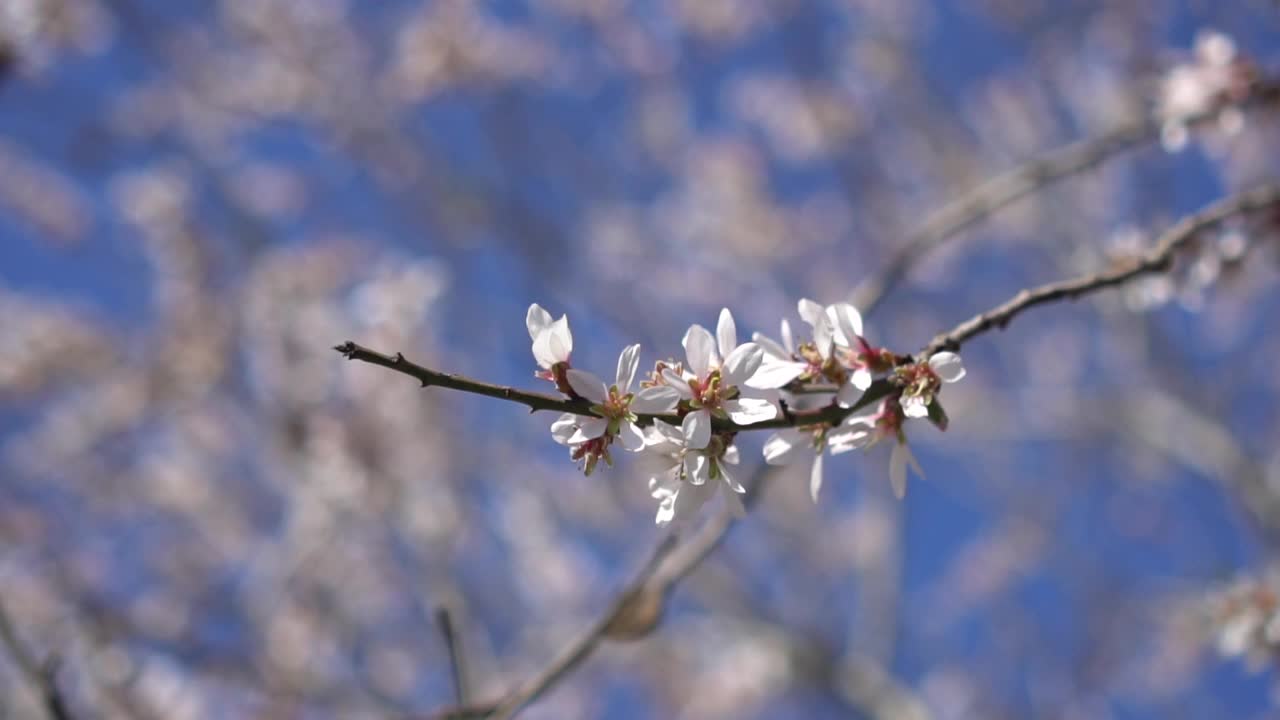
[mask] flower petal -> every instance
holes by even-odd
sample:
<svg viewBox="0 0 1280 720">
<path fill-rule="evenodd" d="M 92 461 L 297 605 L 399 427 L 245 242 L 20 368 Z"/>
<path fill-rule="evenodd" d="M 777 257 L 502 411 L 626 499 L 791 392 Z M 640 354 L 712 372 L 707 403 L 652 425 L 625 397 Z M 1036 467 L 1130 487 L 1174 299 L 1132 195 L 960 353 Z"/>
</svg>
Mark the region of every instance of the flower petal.
<svg viewBox="0 0 1280 720">
<path fill-rule="evenodd" d="M 732 351 L 737 347 L 736 325 L 729 308 L 723 308 L 719 316 L 716 333 L 719 352 L 721 358 L 727 358 Z"/>
<path fill-rule="evenodd" d="M 828 359 L 832 357 L 833 349 L 835 338 L 834 329 L 824 314 L 819 316 L 813 325 L 814 342 L 819 352 L 824 359 Z"/>
<path fill-rule="evenodd" d="M 808 367 L 806 363 L 775 360 L 766 356 L 757 370 L 751 377 L 742 383 L 745 386 L 758 389 L 774 389 L 783 387 L 798 378 Z"/>
<path fill-rule="evenodd" d="M 940 352 L 929 358 L 929 366 L 940 379 L 947 383 L 953 383 L 963 378 L 966 372 L 959 354 L 948 352 Z"/>
<path fill-rule="evenodd" d="M 722 387 L 734 387 L 744 384 L 748 380 L 752 378 L 761 365 L 764 355 L 763 349 L 755 343 L 746 343 L 734 349 L 725 359 L 722 374 Z"/>
<path fill-rule="evenodd" d="M 685 349 L 689 368 L 699 379 L 705 378 L 711 368 L 713 361 L 718 361 L 715 348 L 715 340 L 709 332 L 701 326 L 695 324 L 689 328 L 684 337 L 682 343 Z"/>
<path fill-rule="evenodd" d="M 905 495 L 908 465 L 919 476 L 923 478 L 925 474 L 904 440 L 894 444 L 890 459 L 890 473 L 891 485 L 895 495 L 898 499 L 902 499 Z"/>
<path fill-rule="evenodd" d="M 673 522 L 678 525 L 686 523 L 696 516 L 715 490 L 715 486 L 710 484 L 696 485 L 683 483 L 676 495 Z"/>
<path fill-rule="evenodd" d="M 890 459 L 890 476 L 891 486 L 894 494 L 898 499 L 902 499 L 905 495 L 907 478 L 906 473 L 906 459 L 902 451 L 904 444 L 895 444 Z"/>
<path fill-rule="evenodd" d="M 650 493 L 653 498 L 659 500 L 659 507 L 655 519 L 656 525 L 665 525 L 671 522 L 675 516 L 675 504 L 681 484 L 677 481 L 656 477 L 652 477 L 649 483 Z"/>
<path fill-rule="evenodd" d="M 533 353 L 540 366 L 549 369 L 556 363 L 569 361 L 572 349 L 572 336 L 568 326 L 567 315 L 562 315 L 560 319 L 556 320 L 540 330 L 534 338 L 533 347 Z M 541 317 L 535 321 L 540 322 Z"/>
<path fill-rule="evenodd" d="M 573 338 L 568 324 L 567 315 L 562 315 L 559 319 L 552 323 L 547 332 L 549 336 L 549 347 L 557 362 L 565 362 L 569 360 L 573 347 Z"/>
<path fill-rule="evenodd" d="M 679 480 L 672 477 L 650 477 L 648 483 L 649 488 L 652 498 L 659 499 L 669 497 L 674 497 L 680 486 Z"/>
<path fill-rule="evenodd" d="M 672 476 L 672 471 L 681 465 L 681 458 L 677 455 L 658 451 L 655 446 L 647 444 L 642 452 L 637 455 L 636 463 L 641 474 L 651 478 L 651 487 L 654 479 L 668 478 Z"/>
<path fill-rule="evenodd" d="M 859 390 L 864 391 L 870 387 L 873 381 L 873 375 L 867 368 L 860 368 L 854 371 L 850 379 L 850 383 Z"/>
<path fill-rule="evenodd" d="M 729 445 L 724 451 L 721 458 L 721 462 L 736 466 L 740 461 L 740 453 L 736 445 Z"/>
<path fill-rule="evenodd" d="M 788 320 L 784 318 L 780 324 L 782 344 L 789 354 L 794 354 L 795 348 L 794 338 L 790 324 Z"/>
<path fill-rule="evenodd" d="M 725 485 L 723 494 L 725 498 L 727 508 L 734 517 L 740 519 L 746 516 L 746 509 L 740 494 L 746 490 L 732 490 L 729 485 Z"/>
<path fill-rule="evenodd" d="M 791 354 L 778 342 L 759 332 L 752 333 L 752 341 L 761 346 L 764 351 L 767 358 L 788 361 L 792 360 Z"/>
<path fill-rule="evenodd" d="M 545 369 L 549 369 L 558 361 L 550 346 L 551 338 L 551 334 L 549 330 L 543 330 L 534 340 L 532 346 L 532 352 L 538 365 Z"/>
<path fill-rule="evenodd" d="M 710 412 L 705 409 L 701 409 L 685 416 L 682 422 L 682 432 L 686 447 L 690 449 L 705 449 L 709 443 L 711 432 L 711 419 Z"/>
<path fill-rule="evenodd" d="M 826 440 L 830 453 L 836 455 L 858 449 L 864 448 L 872 444 L 875 439 L 875 432 L 873 427 L 863 425 L 846 427 L 828 433 Z"/>
<path fill-rule="evenodd" d="M 742 485 L 731 473 L 730 469 L 723 463 L 719 463 L 718 467 L 721 478 L 730 489 L 737 493 L 745 493 L 745 489 Z"/>
<path fill-rule="evenodd" d="M 616 385 L 620 393 L 624 394 L 629 392 L 638 368 L 640 345 L 634 344 L 624 348 L 619 357 L 616 373 Z"/>
<path fill-rule="evenodd" d="M 922 478 L 922 479 L 926 477 L 925 473 L 907 444 L 903 443 L 904 452 L 906 456 L 908 464 L 918 477 Z"/>
<path fill-rule="evenodd" d="M 569 444 L 577 444 L 601 437 L 606 431 L 608 427 L 608 421 L 602 418 L 586 417 L 582 417 L 578 423 L 578 429 L 569 439 Z"/>
<path fill-rule="evenodd" d="M 733 422 L 742 425 L 774 419 L 777 415 L 777 408 L 768 400 L 757 398 L 740 398 L 725 402 L 723 406 Z"/>
<path fill-rule="evenodd" d="M 796 429 L 786 429 L 773 434 L 765 443 L 763 447 L 763 455 L 767 464 L 780 466 L 792 463 L 799 455 L 799 451 L 804 445 L 805 435 Z"/>
<path fill-rule="evenodd" d="M 669 368 L 664 368 L 661 373 L 662 379 L 666 382 L 668 387 L 670 387 L 676 391 L 682 399 L 690 400 L 694 399 L 694 394 L 687 381 L 673 370 Z"/>
<path fill-rule="evenodd" d="M 605 403 L 608 399 L 608 391 L 603 381 L 588 371 L 577 369 L 569 369 L 566 373 L 566 378 L 570 386 L 578 395 L 595 404 Z"/>
<path fill-rule="evenodd" d="M 856 307 L 848 303 L 836 303 L 826 308 L 826 314 L 835 331 L 837 336 L 843 340 L 843 344 L 847 347 L 852 347 L 863 334 L 863 324 L 861 316 Z"/>
<path fill-rule="evenodd" d="M 910 396 L 902 399 L 901 405 L 903 413 L 906 417 L 915 419 L 928 417 L 928 410 L 927 405 L 921 396 Z"/>
<path fill-rule="evenodd" d="M 812 501 L 816 504 L 823 481 L 823 456 L 820 452 L 816 456 L 810 472 L 810 479 L 809 488 Z"/>
<path fill-rule="evenodd" d="M 817 323 L 819 318 L 824 317 L 824 310 L 822 306 L 815 302 L 806 298 L 798 301 L 797 308 L 799 314 L 804 321 L 812 326 Z"/>
<path fill-rule="evenodd" d="M 656 414 L 673 412 L 680 398 L 680 394 L 674 387 L 663 385 L 643 388 L 634 397 L 630 405 L 632 413 L 647 414 Z"/>
<path fill-rule="evenodd" d="M 551 426 L 550 430 L 554 440 L 558 443 L 564 445 L 568 444 L 570 438 L 577 430 L 577 421 L 579 416 L 565 412 Z"/>
<path fill-rule="evenodd" d="M 619 438 L 626 450 L 633 452 L 637 452 L 641 450 L 645 447 L 645 437 L 640 428 L 633 423 L 629 422 L 621 422 L 619 429 Z"/>
<path fill-rule="evenodd" d="M 650 427 L 650 436 L 649 440 L 650 444 L 656 444 L 662 441 L 673 443 L 682 448 L 684 447 L 685 439 L 682 428 L 677 428 L 666 422 L 658 419 L 655 419 Z"/>
<path fill-rule="evenodd" d="M 536 303 L 529 305 L 526 318 L 526 324 L 531 340 L 536 340 L 541 333 L 552 324 L 553 319 L 549 312 Z"/>
<path fill-rule="evenodd" d="M 683 461 L 684 465 L 685 476 L 688 482 L 694 485 L 704 485 L 709 478 L 710 472 L 710 461 L 703 453 L 691 452 L 686 455 Z"/>
</svg>

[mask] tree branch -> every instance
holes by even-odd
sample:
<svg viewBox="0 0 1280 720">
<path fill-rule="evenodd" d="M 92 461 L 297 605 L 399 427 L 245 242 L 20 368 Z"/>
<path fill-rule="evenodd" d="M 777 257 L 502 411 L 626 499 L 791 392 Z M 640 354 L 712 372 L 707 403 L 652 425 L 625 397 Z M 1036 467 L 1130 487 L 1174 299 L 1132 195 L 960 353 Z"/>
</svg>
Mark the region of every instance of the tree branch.
<svg viewBox="0 0 1280 720">
<path fill-rule="evenodd" d="M 1027 163 L 987 180 L 934 212 L 902 241 L 879 272 L 865 279 L 854 291 L 852 301 L 864 314 L 875 308 L 924 255 L 953 237 L 1013 203 L 1058 181 L 1086 171 L 1121 153 L 1153 141 L 1161 135 L 1161 124 L 1151 118 L 1119 126 L 1101 135 L 1051 150 Z M 1280 83 L 1260 82 L 1253 90 L 1245 108 L 1273 105 L 1280 101 Z M 1186 124 L 1193 128 L 1218 119 L 1220 107 L 1187 119 Z"/>
<path fill-rule="evenodd" d="M 69 720 L 73 718 L 57 685 L 56 678 L 57 660 L 52 658 L 42 663 L 32 656 L 19 638 L 17 628 L 0 602 L 0 642 L 14 661 L 21 675 L 41 700 L 48 716 L 54 720 Z"/>
<path fill-rule="evenodd" d="M 388 368 L 419 380 L 423 388 L 437 386 L 527 405 L 531 412 L 546 410 L 590 416 L 598 416 L 590 408 L 590 403 L 581 399 L 568 399 L 553 395 L 486 383 L 461 375 L 436 371 L 409 361 L 399 352 L 389 355 L 364 347 L 349 340 L 333 348 L 350 360 L 356 360 Z"/>
<path fill-rule="evenodd" d="M 449 708 L 430 716 L 430 720 L 506 719 L 535 700 L 588 658 L 604 640 L 634 640 L 649 634 L 659 623 L 668 593 L 704 561 L 721 543 L 737 520 L 732 512 L 726 508 L 702 525 L 693 537 L 677 547 L 675 534 L 668 534 L 655 549 L 648 560 L 615 597 L 600 617 L 541 672 L 497 702 Z M 744 505 L 750 507 L 759 496 L 767 480 L 779 468 L 761 464 L 748 482 Z"/>
<path fill-rule="evenodd" d="M 1116 268 L 1071 280 L 1061 281 L 1023 290 L 1002 305 L 978 315 L 935 337 L 917 357 L 924 358 L 943 350 L 958 350 L 963 343 L 994 328 L 1002 329 L 1018 315 L 1029 308 L 1061 300 L 1072 300 L 1099 290 L 1115 286 L 1142 275 L 1165 271 L 1170 267 L 1175 255 L 1198 234 L 1231 218 L 1280 205 L 1280 186 L 1266 185 L 1215 203 L 1180 221 L 1165 232 L 1147 253 Z"/>
<path fill-rule="evenodd" d="M 471 718 L 486 718 L 503 719 L 508 718 L 539 697 L 588 658 L 606 638 L 611 627 L 622 614 L 629 610 L 635 597 L 644 591 L 646 584 L 675 546 L 676 536 L 669 533 L 654 549 L 641 568 L 614 598 L 601 616 L 576 639 L 561 651 L 559 655 L 538 673 L 510 691 L 500 700 L 490 703 L 450 708 L 429 717 L 435 720 L 465 720 Z"/>
<path fill-rule="evenodd" d="M 599 417 L 588 402 L 580 398 L 569 398 L 481 382 L 462 375 L 439 372 L 407 360 L 402 354 L 388 355 L 362 346 L 352 341 L 347 341 L 333 348 L 349 359 L 361 361 L 384 367 L 417 379 L 424 388 L 436 386 L 508 401 L 529 406 L 531 413 L 543 410 L 586 416 Z M 817 409 L 788 412 L 778 418 L 747 424 L 740 424 L 717 418 L 713 419 L 713 427 L 720 432 L 740 432 L 824 424 L 837 425 L 854 412 L 885 396 L 890 388 L 886 381 L 876 381 L 853 407 L 843 408 L 833 403 Z M 682 418 L 675 414 L 646 415 L 638 414 L 638 423 L 646 426 L 656 419 L 678 426 Z"/>
</svg>

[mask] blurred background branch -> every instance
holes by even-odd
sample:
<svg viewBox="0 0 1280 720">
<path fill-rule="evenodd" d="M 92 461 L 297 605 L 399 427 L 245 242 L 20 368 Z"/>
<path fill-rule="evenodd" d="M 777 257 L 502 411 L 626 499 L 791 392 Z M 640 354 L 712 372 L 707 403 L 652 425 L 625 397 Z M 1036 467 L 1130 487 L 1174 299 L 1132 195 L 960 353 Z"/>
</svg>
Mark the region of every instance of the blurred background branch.
<svg viewBox="0 0 1280 720">
<path fill-rule="evenodd" d="M 43 661 L 37 660 L 25 646 L 19 634 L 18 628 L 10 617 L 2 602 L 0 602 L 0 644 L 19 669 L 30 690 L 40 701 L 45 711 L 52 720 L 70 720 L 74 717 L 69 710 L 57 683 L 58 660 L 53 655 Z"/>
</svg>

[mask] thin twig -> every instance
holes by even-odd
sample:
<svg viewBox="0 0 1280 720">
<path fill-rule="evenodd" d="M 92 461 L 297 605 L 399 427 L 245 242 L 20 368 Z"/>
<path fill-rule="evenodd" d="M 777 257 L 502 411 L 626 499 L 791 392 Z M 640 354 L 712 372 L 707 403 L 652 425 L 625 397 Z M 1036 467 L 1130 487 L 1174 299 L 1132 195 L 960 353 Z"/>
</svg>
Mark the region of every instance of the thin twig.
<svg viewBox="0 0 1280 720">
<path fill-rule="evenodd" d="M 1061 300 L 1072 300 L 1099 290 L 1119 285 L 1142 275 L 1165 271 L 1170 267 L 1177 252 L 1200 233 L 1234 217 L 1280 205 L 1280 186 L 1267 185 L 1221 200 L 1182 220 L 1166 231 L 1149 251 L 1140 257 L 1112 269 L 1071 280 L 1055 282 L 1021 291 L 1002 305 L 973 317 L 950 330 L 936 336 L 918 356 L 924 358 L 943 350 L 957 350 L 965 342 L 994 328 L 1002 329 L 1018 315 L 1031 307 Z"/>
<path fill-rule="evenodd" d="M 35 658 L 24 645 L 18 635 L 16 627 L 0 602 L 0 641 L 14 661 L 22 676 L 41 700 L 48 715 L 55 720 L 69 720 L 73 717 L 57 685 L 56 679 L 57 661 L 53 657 L 42 663 Z"/>
<path fill-rule="evenodd" d="M 646 584 L 675 546 L 676 537 L 669 533 L 654 549 L 647 560 L 621 591 L 617 593 L 603 614 L 538 673 L 510 691 L 500 700 L 490 703 L 450 708 L 431 716 L 435 720 L 461 720 L 469 718 L 492 718 L 496 720 L 508 718 L 539 697 L 588 658 L 606 638 L 608 630 L 618 616 L 627 610 L 633 597 L 644 590 Z"/>
<path fill-rule="evenodd" d="M 677 547 L 675 535 L 667 535 L 647 561 L 616 596 L 599 619 L 540 673 L 499 701 L 468 706 L 462 705 L 444 710 L 432 716 L 432 720 L 467 720 L 481 718 L 508 718 L 533 701 L 589 657 L 604 640 L 629 640 L 648 634 L 657 626 L 667 594 L 717 549 L 738 518 L 727 508 L 701 526 L 693 537 Z M 760 495 L 775 467 L 761 464 L 747 483 L 747 492 L 742 501 L 749 508 Z M 642 602 L 641 628 L 636 631 L 634 614 Z"/>
<path fill-rule="evenodd" d="M 1018 167 L 985 181 L 929 215 L 921 225 L 905 237 L 882 268 L 866 279 L 853 292 L 853 303 L 865 313 L 879 304 L 888 293 L 926 253 L 1009 205 L 1058 181 L 1086 171 L 1119 154 L 1154 141 L 1160 136 L 1161 124 L 1149 119 L 1121 125 L 1103 134 L 1054 149 Z M 1272 106 L 1280 99 L 1280 83 L 1258 83 L 1244 107 Z M 1192 128 L 1216 120 L 1221 109 L 1215 108 L 1188 119 L 1185 123 Z"/>
<path fill-rule="evenodd" d="M 442 606 L 436 609 L 436 618 L 449 655 L 453 676 L 455 696 L 455 702 L 460 706 L 466 706 L 470 701 L 469 677 L 465 661 L 465 654 L 454 621 L 452 613 L 448 607 Z"/>
<path fill-rule="evenodd" d="M 350 340 L 333 348 L 349 359 L 366 362 L 384 367 L 417 379 L 423 387 L 437 386 L 508 401 L 528 406 L 531 412 L 543 410 L 586 416 L 599 417 L 589 402 L 580 398 L 566 398 L 553 395 L 486 383 L 461 375 L 439 372 L 407 360 L 402 354 L 389 355 L 364 347 Z M 816 409 L 790 412 L 774 419 L 745 424 L 740 424 L 717 418 L 713 419 L 713 427 L 719 432 L 738 432 L 824 424 L 837 425 L 854 412 L 883 397 L 890 390 L 886 381 L 877 381 L 853 407 L 843 408 L 834 403 Z M 681 423 L 681 417 L 675 414 L 642 415 L 638 416 L 638 423 L 645 426 L 657 418 L 677 426 Z"/>
</svg>

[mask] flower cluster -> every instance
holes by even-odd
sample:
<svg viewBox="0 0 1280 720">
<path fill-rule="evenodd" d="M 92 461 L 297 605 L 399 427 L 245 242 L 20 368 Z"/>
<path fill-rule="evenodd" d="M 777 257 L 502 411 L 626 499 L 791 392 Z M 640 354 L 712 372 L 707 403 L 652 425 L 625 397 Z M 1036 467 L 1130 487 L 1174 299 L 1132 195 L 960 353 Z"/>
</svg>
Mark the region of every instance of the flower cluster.
<svg viewBox="0 0 1280 720">
<path fill-rule="evenodd" d="M 1156 113 L 1161 125 L 1161 140 L 1167 151 L 1177 151 L 1185 146 L 1189 138 L 1188 125 L 1193 119 L 1216 113 L 1218 127 L 1226 133 L 1235 133 L 1243 126 L 1244 116 L 1240 106 L 1254 91 L 1258 74 L 1255 66 L 1248 60 L 1238 57 L 1233 40 L 1219 32 L 1205 31 L 1197 36 L 1193 54 L 1189 61 L 1174 66 L 1163 77 L 1157 102 Z"/>
<path fill-rule="evenodd" d="M 1204 308 L 1207 297 L 1215 286 L 1239 279 L 1246 266 L 1246 260 L 1255 257 L 1255 249 L 1280 247 L 1280 214 L 1270 211 L 1235 218 L 1219 227 L 1196 234 L 1185 243 L 1164 272 L 1137 278 L 1122 288 L 1122 297 L 1129 310 L 1136 312 L 1147 312 L 1175 303 L 1187 312 L 1199 312 Z M 1105 251 L 1108 261 L 1115 264 L 1139 261 L 1155 242 L 1150 236 L 1132 228 L 1117 231 L 1110 239 Z"/>
<path fill-rule="evenodd" d="M 768 365 L 790 381 L 782 386 L 792 392 L 791 407 L 795 406 L 802 397 L 811 399 L 818 388 L 834 394 L 834 402 L 843 407 L 856 409 L 879 401 L 875 410 L 868 414 L 851 414 L 839 425 L 821 424 L 789 428 L 775 433 L 763 446 L 766 463 L 785 466 L 811 454 L 810 492 L 815 502 L 823 481 L 823 451 L 835 454 L 872 447 L 886 438 L 894 440 L 890 461 L 891 486 L 898 497 L 904 497 L 908 466 L 923 477 L 923 473 L 908 446 L 903 424 L 910 418 L 929 418 L 939 429 L 946 430 L 947 417 L 936 397 L 943 383 L 956 382 L 966 373 L 958 355 L 946 351 L 919 362 L 873 345 L 864 337 L 860 312 L 848 302 L 824 307 L 806 298 L 798 303 L 798 314 L 812 328 L 812 341 L 795 345 L 788 321 L 782 321 L 782 344 L 757 334 L 755 339 L 770 350 Z M 881 384 L 873 390 L 877 378 Z"/>
<path fill-rule="evenodd" d="M 904 427 L 907 419 L 926 418 L 945 431 L 948 419 L 937 398 L 943 384 L 958 381 L 965 371 L 958 355 L 946 351 L 918 360 L 872 345 L 865 337 L 860 312 L 847 302 L 824 306 L 807 299 L 799 301 L 798 313 L 811 332 L 798 344 L 787 320 L 782 320 L 780 342 L 756 332 L 751 341 L 739 344 L 735 322 L 729 309 L 722 310 L 714 334 L 696 323 L 683 335 L 684 361 L 661 360 L 637 383 L 640 345 L 630 345 L 621 352 L 613 384 L 570 365 L 573 341 L 566 316 L 557 320 L 535 303 L 526 317 L 539 377 L 551 382 L 570 399 L 581 403 L 581 411 L 563 413 L 551 426 L 552 438 L 569 448 L 571 458 L 589 475 L 602 459 L 611 466 L 614 442 L 640 455 L 652 495 L 659 503 L 657 523 L 664 524 L 693 516 L 719 489 L 732 511 L 741 512 L 744 487 L 736 477 L 740 451 L 734 443 L 738 432 L 761 425 L 779 430 L 764 443 L 764 461 L 778 466 L 811 457 L 810 490 L 815 502 L 822 483 L 822 456 L 827 449 L 833 454 L 870 447 L 887 438 L 894 442 L 890 460 L 891 484 L 899 498 L 904 494 L 908 466 L 923 475 L 908 447 Z"/>
<path fill-rule="evenodd" d="M 1211 596 L 1205 606 L 1208 625 L 1219 653 L 1226 657 L 1240 657 L 1249 667 L 1257 669 L 1280 661 L 1280 572 L 1273 570 L 1259 577 L 1241 578 Z"/>
</svg>

